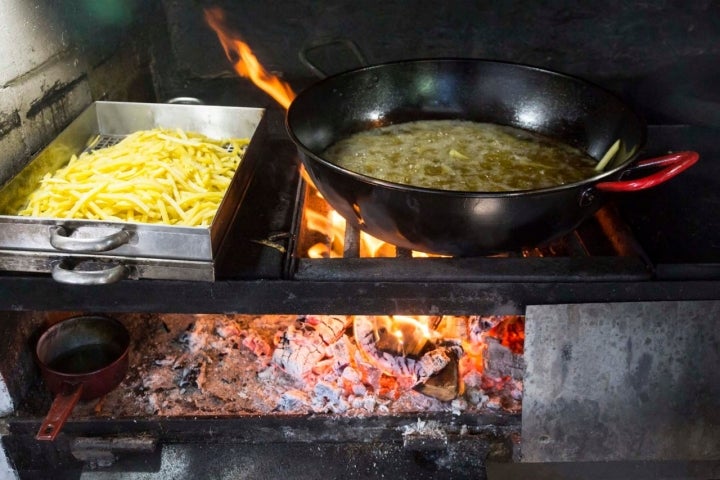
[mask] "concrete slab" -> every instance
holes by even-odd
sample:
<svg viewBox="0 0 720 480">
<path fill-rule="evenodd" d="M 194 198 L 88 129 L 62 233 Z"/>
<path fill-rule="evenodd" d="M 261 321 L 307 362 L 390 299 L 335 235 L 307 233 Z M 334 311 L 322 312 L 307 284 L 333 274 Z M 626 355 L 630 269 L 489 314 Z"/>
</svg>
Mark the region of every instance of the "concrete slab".
<svg viewBox="0 0 720 480">
<path fill-rule="evenodd" d="M 643 460 L 720 460 L 720 305 L 719 301 L 703 302 L 667 302 L 533 306 L 527 309 L 525 350 L 526 370 L 522 422 L 522 457 L 524 462 Z"/>
</svg>

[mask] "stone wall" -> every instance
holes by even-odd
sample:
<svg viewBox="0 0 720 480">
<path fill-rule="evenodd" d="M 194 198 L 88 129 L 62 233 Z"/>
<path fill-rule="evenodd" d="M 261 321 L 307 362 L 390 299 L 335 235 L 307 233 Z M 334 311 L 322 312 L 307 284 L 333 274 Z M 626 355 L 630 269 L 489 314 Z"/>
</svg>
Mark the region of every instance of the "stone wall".
<svg viewBox="0 0 720 480">
<path fill-rule="evenodd" d="M 204 6 L 220 6 L 226 13 L 228 22 L 239 36 L 250 45 L 266 68 L 280 73 L 296 87 L 303 87 L 303 77 L 314 78 L 297 57 L 302 48 L 327 39 L 344 38 L 356 43 L 370 64 L 413 58 L 442 57 L 464 57 L 510 61 L 558 70 L 594 81 L 620 94 L 637 107 L 652 122 L 720 125 L 720 3 L 712 0 L 685 2 L 662 0 L 651 2 L 630 2 L 615 0 L 604 2 L 557 0 L 539 2 L 527 0 L 510 2 L 457 0 L 451 2 L 390 0 L 379 2 L 348 0 L 311 1 L 307 0 L 278 0 L 269 3 L 225 0 L 199 1 L 162 0 L 168 20 L 174 59 L 181 75 L 207 78 L 230 74 L 229 64 L 214 34 L 203 22 Z M 332 73 L 356 66 L 358 62 L 346 51 L 320 55 L 326 71 Z"/>
<path fill-rule="evenodd" d="M 43 147 L 94 100 L 108 100 L 147 99 L 152 89 L 142 85 L 148 78 L 148 53 L 135 31 L 147 32 L 146 23 L 155 6 L 154 2 L 112 0 L 67 2 L 8 0 L 0 0 L 0 79 L 0 185 L 19 170 L 29 157 Z"/>
<path fill-rule="evenodd" d="M 147 27 L 150 19 L 157 20 L 157 3 L 138 0 L 88 0 L 68 2 L 13 0 L 0 0 L 0 137 L 0 185 L 17 172 L 31 156 L 48 143 L 94 100 L 127 100 L 146 101 L 152 98 L 153 90 L 149 72 L 149 55 L 145 38 L 151 37 L 158 31 Z M 12 414 L 29 378 L 34 377 L 30 345 L 25 341 L 38 325 L 34 315 L 0 311 L 0 349 L 3 353 L 3 366 L 0 370 L 0 416 Z M 11 479 L 17 476 L 0 449 L 0 479 Z M 5 429 L 0 418 L 0 437 Z M 164 20 L 158 25 L 164 34 Z"/>
</svg>

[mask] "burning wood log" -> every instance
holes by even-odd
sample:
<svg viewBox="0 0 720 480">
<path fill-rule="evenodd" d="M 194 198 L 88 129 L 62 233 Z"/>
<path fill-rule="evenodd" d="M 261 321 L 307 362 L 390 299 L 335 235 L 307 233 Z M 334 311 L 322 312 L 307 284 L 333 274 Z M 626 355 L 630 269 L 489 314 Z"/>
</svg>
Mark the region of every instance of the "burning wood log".
<svg viewBox="0 0 720 480">
<path fill-rule="evenodd" d="M 419 356 L 431 338 L 442 318 L 441 316 L 427 317 L 421 321 L 413 317 L 399 316 L 374 316 L 377 349 L 396 355 L 409 356 Z"/>
<path fill-rule="evenodd" d="M 450 362 L 441 370 L 436 374 L 432 376 L 424 383 L 415 386 L 415 390 L 423 394 L 437 399 L 443 401 L 451 401 L 457 397 L 460 392 L 460 381 L 458 360 L 456 356 L 452 353 Z"/>
<path fill-rule="evenodd" d="M 290 375 L 298 379 L 303 379 L 326 355 L 326 348 L 334 343 L 340 338 L 350 322 L 349 317 L 343 316 L 308 316 L 297 319 L 280 337 L 272 357 L 272 362 Z"/>
<path fill-rule="evenodd" d="M 452 342 L 446 342 L 416 359 L 411 357 L 391 354 L 380 350 L 376 342 L 375 323 L 373 317 L 363 316 L 355 316 L 354 323 L 355 338 L 358 344 L 370 361 L 387 374 L 397 377 L 411 377 L 413 386 L 425 382 L 432 376 L 444 369 L 450 362 L 453 354 L 458 358 L 464 353 L 460 344 Z"/>
</svg>

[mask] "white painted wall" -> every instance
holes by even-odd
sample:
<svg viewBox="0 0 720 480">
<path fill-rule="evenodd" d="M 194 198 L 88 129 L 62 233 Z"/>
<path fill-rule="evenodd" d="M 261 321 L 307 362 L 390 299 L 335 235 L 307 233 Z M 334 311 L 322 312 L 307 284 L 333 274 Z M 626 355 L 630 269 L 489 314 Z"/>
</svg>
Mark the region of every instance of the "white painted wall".
<svg viewBox="0 0 720 480">
<path fill-rule="evenodd" d="M 92 101 L 89 84 L 85 78 L 88 66 L 77 50 L 70 42 L 70 37 L 60 22 L 38 2 L 25 0 L 0 0 L 0 184 L 3 179 L 3 172 L 14 171 L 20 168 L 29 157 L 57 135 L 58 130 L 74 118 Z M 14 409 L 13 402 L 4 379 L 0 377 L 0 416 L 10 415 Z M 43 109 L 33 108 L 46 93 L 64 85 L 70 85 L 62 98 Z M 0 480 L 18 479 L 4 451 L 0 450 Z"/>
<path fill-rule="evenodd" d="M 38 2 L 22 0 L 0 0 L 0 11 L 3 12 L 2 27 L 0 31 L 0 85 L 4 86 L 18 77 L 43 65 L 52 57 L 68 48 L 69 35 L 57 22 L 53 22 L 47 11 L 40 6 Z"/>
<path fill-rule="evenodd" d="M 39 2 L 23 0 L 0 0 L 0 103 L 0 182 L 6 180 L 7 172 L 16 172 L 25 160 L 43 146 L 57 134 L 59 128 L 66 125 L 92 101 L 89 86 L 84 76 L 88 69 L 78 50 L 70 44 L 70 36 L 59 21 Z M 46 108 L 28 116 L 35 104 L 49 92 L 66 85 L 70 86 L 66 95 L 50 108 Z"/>
<path fill-rule="evenodd" d="M 14 408 L 13 402 L 4 380 L 0 376 L 0 416 L 4 416 L 13 412 Z M 12 468 L 9 463 L 6 455 L 4 451 L 0 448 L 0 480 L 9 480 L 18 478 L 17 477 L 16 473 Z"/>
</svg>

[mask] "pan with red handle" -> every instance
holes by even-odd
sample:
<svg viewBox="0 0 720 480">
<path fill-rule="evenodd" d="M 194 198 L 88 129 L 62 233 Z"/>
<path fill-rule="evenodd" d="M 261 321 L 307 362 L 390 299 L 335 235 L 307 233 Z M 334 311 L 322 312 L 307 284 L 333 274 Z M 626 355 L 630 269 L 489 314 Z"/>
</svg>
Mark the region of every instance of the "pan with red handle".
<svg viewBox="0 0 720 480">
<path fill-rule="evenodd" d="M 616 194 L 653 187 L 676 176 L 699 160 L 696 152 L 680 152 L 656 159 L 638 161 L 646 139 L 646 125 L 638 115 L 616 95 L 583 79 L 527 65 L 478 59 L 444 58 L 400 61 L 361 68 L 328 77 L 313 84 L 298 94 L 289 107 L 286 117 L 287 130 L 312 181 L 331 206 L 351 224 L 384 241 L 413 250 L 464 256 L 481 255 L 541 245 L 574 229 Z M 582 181 L 540 189 L 502 192 L 440 190 L 384 181 L 345 169 L 324 158 L 323 153 L 330 145 L 356 132 L 396 123 L 438 119 L 466 120 L 512 126 L 545 135 L 582 150 L 600 163 L 612 146 L 618 145 L 617 151 L 597 173 Z M 642 179 L 627 178 L 628 174 L 651 168 L 658 169 Z"/>
</svg>

